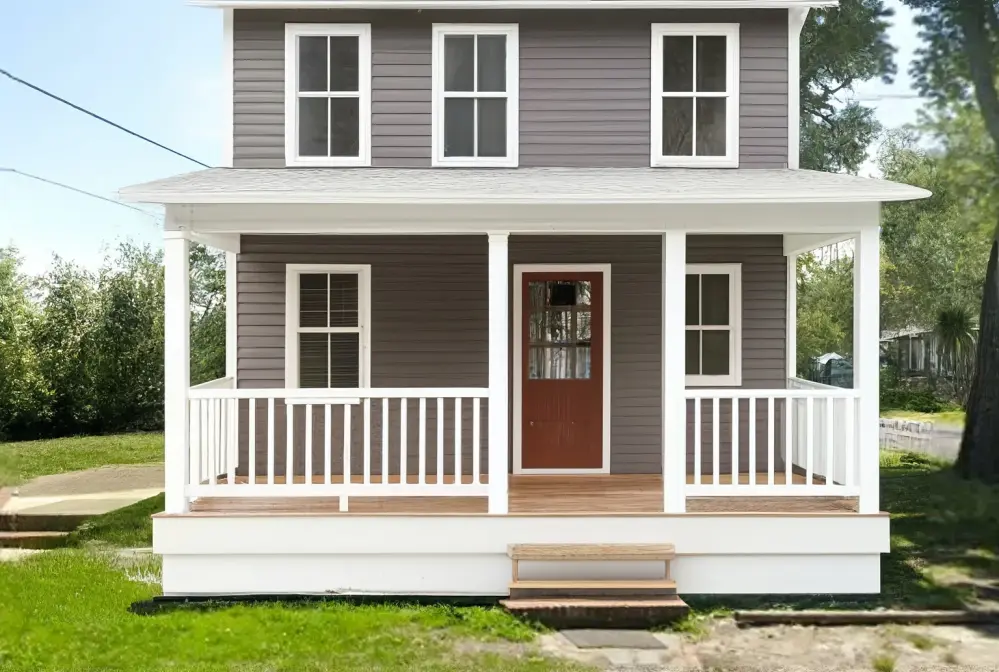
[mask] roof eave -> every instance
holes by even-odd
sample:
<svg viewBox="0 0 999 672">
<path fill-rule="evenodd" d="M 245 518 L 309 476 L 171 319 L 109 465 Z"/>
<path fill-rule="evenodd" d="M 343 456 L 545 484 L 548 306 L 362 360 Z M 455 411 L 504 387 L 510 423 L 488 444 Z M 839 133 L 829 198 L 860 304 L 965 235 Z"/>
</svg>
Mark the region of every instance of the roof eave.
<svg viewBox="0 0 999 672">
<path fill-rule="evenodd" d="M 202 7 L 237 9 L 407 9 L 413 10 L 436 9 L 780 9 L 836 7 L 840 0 L 187 0 L 190 5 Z"/>
</svg>

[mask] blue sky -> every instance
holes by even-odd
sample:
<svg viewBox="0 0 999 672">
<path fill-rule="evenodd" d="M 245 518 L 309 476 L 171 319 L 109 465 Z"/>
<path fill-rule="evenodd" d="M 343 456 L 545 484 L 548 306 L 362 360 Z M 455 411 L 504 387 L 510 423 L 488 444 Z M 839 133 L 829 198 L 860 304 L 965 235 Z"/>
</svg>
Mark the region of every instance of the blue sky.
<svg viewBox="0 0 999 672">
<path fill-rule="evenodd" d="M 221 12 L 187 6 L 183 0 L 49 0 L 45 2 L 5 2 L 0 14 L 0 67 L 190 156 L 215 166 L 221 161 Z M 198 166 L 138 140 L 0 76 L 0 167 L 14 168 L 111 197 L 119 187 L 192 170 Z M 107 247 L 124 238 L 159 245 L 161 236 L 154 220 L 139 213 L 10 174 L 0 173 L 0 245 L 13 243 L 21 250 L 27 272 L 40 272 L 50 264 L 53 254 L 96 268 Z M 889 127 L 914 121 L 918 100 L 881 97 L 911 93 L 905 72 L 918 42 L 910 13 L 896 0 L 888 0 L 897 13 L 890 39 L 898 48 L 899 78 L 893 86 L 870 82 L 857 88 L 859 99 L 875 98 L 879 119 Z"/>
</svg>

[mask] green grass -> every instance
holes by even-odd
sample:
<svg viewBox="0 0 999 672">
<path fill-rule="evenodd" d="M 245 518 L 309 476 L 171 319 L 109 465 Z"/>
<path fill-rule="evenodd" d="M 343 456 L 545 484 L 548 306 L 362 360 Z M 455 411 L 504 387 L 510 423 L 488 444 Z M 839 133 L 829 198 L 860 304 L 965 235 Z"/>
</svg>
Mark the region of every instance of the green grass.
<svg viewBox="0 0 999 672">
<path fill-rule="evenodd" d="M 883 653 L 876 656 L 872 661 L 872 669 L 876 672 L 894 672 L 896 664 L 896 658 L 889 654 Z"/>
<path fill-rule="evenodd" d="M 958 426 L 963 427 L 965 420 L 965 414 L 963 410 L 950 410 L 933 413 L 926 413 L 904 410 L 885 410 L 880 413 L 881 418 L 890 418 L 919 421 Z"/>
<path fill-rule="evenodd" d="M 149 599 L 159 592 L 158 584 L 137 580 L 157 576 L 156 559 L 126 560 L 85 549 L 65 549 L 44 553 L 21 562 L 0 564 L 0 669 L 89 670 L 315 670 L 494 670 L 498 672 L 527 672 L 581 668 L 542 657 L 528 644 L 537 633 L 498 609 L 380 605 L 354 606 L 334 601 L 304 605 L 261 604 L 206 610 L 177 610 L 149 616 L 134 615 L 126 610 L 132 602 Z"/>
<path fill-rule="evenodd" d="M 30 480 L 38 476 L 62 473 L 110 465 L 144 464 L 162 462 L 164 446 L 162 433 L 132 433 L 119 435 L 76 437 L 26 442 L 0 443 L 0 485 L 12 485 Z"/>
<path fill-rule="evenodd" d="M 165 496 L 163 493 L 128 506 L 91 519 L 69 535 L 69 544 L 73 546 L 82 546 L 92 543 L 122 547 L 148 547 L 152 545 L 152 514 L 164 511 Z"/>
</svg>

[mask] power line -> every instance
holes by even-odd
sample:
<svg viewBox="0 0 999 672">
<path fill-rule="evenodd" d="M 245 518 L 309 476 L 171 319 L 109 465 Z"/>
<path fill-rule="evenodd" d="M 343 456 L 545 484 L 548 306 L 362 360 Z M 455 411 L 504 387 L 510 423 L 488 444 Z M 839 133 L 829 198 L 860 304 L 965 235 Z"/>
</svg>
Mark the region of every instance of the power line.
<svg viewBox="0 0 999 672">
<path fill-rule="evenodd" d="M 175 155 L 207 168 L 211 168 L 211 166 L 138 133 L 127 128 L 89 110 L 73 103 L 59 96 L 14 75 L 8 71 L 0 68 L 0 73 L 15 82 L 23 85 L 101 121 L 129 134 Z"/>
<path fill-rule="evenodd" d="M 8 168 L 0 167 L 0 173 L 10 173 L 20 175 L 27 178 L 32 179 L 51 185 L 55 186 L 110 203 L 133 210 L 159 221 L 157 216 L 143 209 L 97 194 L 52 180 L 45 178 L 13 168 Z"/>
</svg>

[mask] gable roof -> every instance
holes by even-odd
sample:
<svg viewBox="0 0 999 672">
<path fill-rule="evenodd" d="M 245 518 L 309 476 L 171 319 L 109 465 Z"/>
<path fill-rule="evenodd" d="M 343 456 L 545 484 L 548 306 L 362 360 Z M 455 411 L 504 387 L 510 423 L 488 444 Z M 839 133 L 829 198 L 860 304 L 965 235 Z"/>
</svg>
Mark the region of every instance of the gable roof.
<svg viewBox="0 0 999 672">
<path fill-rule="evenodd" d="M 783 9 L 829 7 L 838 6 L 839 0 L 188 0 L 190 5 L 207 7 L 254 9 L 328 8 L 375 9 L 581 9 L 754 9 L 760 8 Z"/>
</svg>

